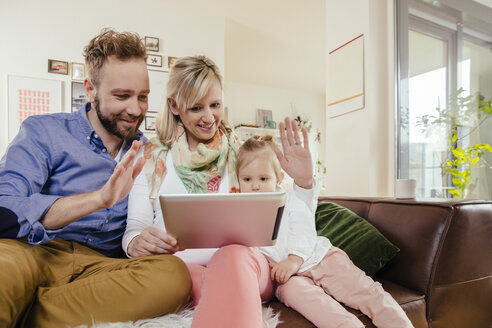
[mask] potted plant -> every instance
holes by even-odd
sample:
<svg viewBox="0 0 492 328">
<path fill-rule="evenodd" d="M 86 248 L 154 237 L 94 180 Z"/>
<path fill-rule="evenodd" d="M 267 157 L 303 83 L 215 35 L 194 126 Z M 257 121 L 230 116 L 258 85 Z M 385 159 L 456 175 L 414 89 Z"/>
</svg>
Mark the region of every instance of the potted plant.
<svg viewBox="0 0 492 328">
<path fill-rule="evenodd" d="M 492 170 L 491 164 L 486 161 L 483 155 L 488 152 L 492 153 L 492 147 L 486 143 L 480 143 L 472 144 L 469 137 L 475 131 L 488 119 L 492 116 L 492 99 L 486 100 L 479 94 L 464 96 L 464 90 L 461 88 L 451 94 L 447 108 L 436 108 L 437 115 L 424 115 L 418 118 L 417 125 L 421 126 L 423 132 L 430 133 L 436 129 L 444 127 L 446 131 L 448 144 L 447 151 L 447 155 L 441 162 L 441 172 L 444 177 L 450 177 L 452 188 L 448 190 L 453 198 L 466 198 L 476 185 L 476 181 L 473 181 L 472 170 L 480 168 L 484 168 L 488 170 Z"/>
<path fill-rule="evenodd" d="M 301 130 L 304 126 L 309 133 L 312 127 L 312 123 L 309 120 L 305 119 L 307 120 L 300 119 L 302 118 L 298 115 L 296 116 L 295 116 L 294 120 L 297 121 L 299 130 Z"/>
</svg>

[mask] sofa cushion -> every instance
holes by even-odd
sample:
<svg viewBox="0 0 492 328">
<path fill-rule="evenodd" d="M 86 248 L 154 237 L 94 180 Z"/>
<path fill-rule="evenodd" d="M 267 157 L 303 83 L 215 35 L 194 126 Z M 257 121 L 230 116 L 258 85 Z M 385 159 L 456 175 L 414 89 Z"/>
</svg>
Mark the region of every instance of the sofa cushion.
<svg viewBox="0 0 492 328">
<path fill-rule="evenodd" d="M 334 203 L 328 202 L 320 202 L 316 212 L 316 227 L 318 235 L 327 237 L 333 245 L 340 248 L 346 252 L 355 265 L 364 271 L 367 275 L 372 276 L 397 254 L 399 248 L 394 245 L 388 240 L 373 226 L 367 221 L 346 208 Z"/>
</svg>

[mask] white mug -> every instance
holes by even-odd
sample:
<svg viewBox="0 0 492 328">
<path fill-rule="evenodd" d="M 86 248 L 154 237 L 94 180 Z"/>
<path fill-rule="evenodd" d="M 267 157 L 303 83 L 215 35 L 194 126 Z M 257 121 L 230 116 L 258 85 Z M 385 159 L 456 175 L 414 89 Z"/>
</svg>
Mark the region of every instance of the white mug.
<svg viewBox="0 0 492 328">
<path fill-rule="evenodd" d="M 416 180 L 414 179 L 397 179 L 395 183 L 395 197 L 398 199 L 410 199 L 415 198 Z"/>
</svg>

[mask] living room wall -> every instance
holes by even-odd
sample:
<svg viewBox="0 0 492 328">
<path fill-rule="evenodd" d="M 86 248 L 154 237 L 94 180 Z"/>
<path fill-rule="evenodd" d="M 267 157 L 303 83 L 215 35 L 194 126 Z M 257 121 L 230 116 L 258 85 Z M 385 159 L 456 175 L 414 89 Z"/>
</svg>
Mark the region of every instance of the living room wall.
<svg viewBox="0 0 492 328">
<path fill-rule="evenodd" d="M 222 69 L 224 68 L 224 19 L 223 6 L 220 1 L 205 2 L 197 0 L 182 1 L 176 0 L 157 1 L 153 0 L 130 1 L 108 0 L 103 1 L 89 0 L 82 2 L 55 0 L 38 1 L 34 0 L 21 0 L 17 1 L 2 1 L 0 5 L 0 38 L 3 44 L 0 59 L 0 152 L 2 156 L 8 143 L 7 124 L 7 74 L 59 80 L 63 81 L 64 111 L 71 111 L 70 94 L 71 90 L 70 75 L 60 75 L 47 72 L 47 59 L 56 59 L 71 62 L 83 62 L 82 49 L 103 27 L 112 27 L 120 31 L 134 31 L 142 36 L 152 36 L 160 39 L 160 55 L 180 56 L 198 54 L 205 54 L 213 58 Z"/>
<path fill-rule="evenodd" d="M 121 31 L 135 31 L 142 35 L 160 38 L 160 55 L 178 56 L 204 54 L 211 57 L 222 69 L 225 79 L 225 104 L 230 110 L 230 118 L 234 124 L 255 123 L 257 108 L 272 109 L 275 121 L 294 114 L 292 108 L 297 108 L 299 115 L 311 119 L 319 132 L 324 130 L 324 85 L 323 66 L 318 74 L 315 64 L 291 66 L 280 64 L 293 62 L 298 54 L 283 42 L 270 44 L 268 49 L 260 42 L 249 42 L 235 24 L 226 24 L 226 21 L 245 21 L 263 30 L 256 34 L 254 41 L 259 41 L 258 34 L 269 34 L 276 38 L 288 38 L 300 42 L 305 34 L 311 34 L 309 28 L 316 28 L 317 42 L 309 42 L 322 50 L 314 51 L 304 44 L 298 44 L 317 57 L 317 62 L 324 64 L 324 13 L 324 0 L 316 0 L 309 6 L 301 6 L 307 17 L 317 13 L 315 25 L 306 27 L 302 20 L 291 21 L 286 25 L 269 28 L 269 15 L 273 15 L 282 20 L 288 19 L 287 15 L 298 12 L 299 4 L 295 1 L 271 1 L 268 8 L 260 1 L 255 2 L 239 0 L 232 1 L 214 0 L 207 1 L 145 0 L 139 2 L 108 0 L 104 1 L 88 0 L 83 5 L 59 0 L 38 1 L 22 0 L 13 2 L 1 2 L 0 7 L 0 37 L 9 50 L 1 52 L 0 71 L 0 117 L 5 118 L 0 121 L 0 154 L 4 153 L 8 143 L 7 96 L 7 74 L 59 80 L 63 81 L 63 111 L 70 111 L 71 76 L 47 73 L 47 59 L 56 59 L 71 62 L 83 62 L 82 49 L 92 37 L 104 27 L 113 27 Z M 244 79 L 245 74 L 252 71 L 250 66 L 244 66 L 248 62 L 256 67 L 253 79 Z M 318 76 L 313 79 L 309 75 L 299 76 L 296 71 L 315 72 Z M 292 83 L 285 84 L 284 72 L 290 71 Z M 249 54 L 237 48 L 240 43 L 246 44 Z M 259 63 L 272 69 L 266 71 Z M 255 10 L 253 6 L 261 7 L 263 11 Z M 257 54 L 253 62 L 251 54 Z M 265 56 L 266 49 L 271 57 Z M 262 16 L 254 17 L 260 11 Z M 244 8 L 251 11 L 245 14 Z M 292 31 L 297 31 L 295 38 Z M 268 23 L 262 26 L 261 21 Z"/>
<path fill-rule="evenodd" d="M 327 53 L 364 33 L 364 59 L 365 105 L 363 109 L 336 117 L 326 119 L 326 159 L 328 175 L 326 193 L 330 195 L 369 196 L 393 196 L 395 172 L 395 142 L 394 125 L 395 93 L 394 76 L 395 72 L 394 41 L 394 9 L 392 0 L 380 0 L 372 1 L 360 0 L 332 1 L 326 0 L 326 39 Z M 327 89 L 327 99 L 331 91 Z M 330 76 L 330 70 L 325 73 Z"/>
<path fill-rule="evenodd" d="M 332 195 L 349 195 L 384 196 L 393 194 L 394 168 L 394 67 L 393 0 L 349 0 L 342 2 L 323 0 L 306 2 L 272 0 L 268 2 L 239 0 L 180 1 L 176 0 L 143 0 L 139 2 L 110 0 L 100 1 L 88 0 L 82 4 L 60 0 L 19 0 L 0 2 L 0 37 L 4 45 L 0 55 L 0 157 L 4 153 L 8 143 L 7 120 L 7 74 L 62 80 L 63 84 L 64 111 L 70 111 L 70 76 L 47 73 L 47 58 L 82 63 L 82 48 L 101 28 L 110 26 L 120 30 L 137 31 L 140 35 L 160 38 L 162 55 L 181 56 L 195 54 L 204 54 L 212 57 L 223 70 L 226 79 L 225 98 L 233 123 L 255 123 L 256 108 L 272 109 L 275 121 L 296 113 L 311 120 L 316 128 L 321 131 L 323 140 L 320 152 L 328 171 L 325 193 Z M 325 71 L 324 59 L 330 51 L 361 33 L 365 34 L 365 108 L 336 118 L 325 118 L 325 97 L 324 78 L 331 72 Z M 255 37 L 257 43 L 245 38 L 244 25 L 255 27 L 261 34 L 248 34 Z M 239 42 L 244 42 L 249 52 L 243 55 L 237 51 Z M 287 43 L 289 37 L 298 45 L 293 47 Z M 251 58 L 256 53 L 254 61 L 244 62 L 245 57 Z M 318 32 L 326 34 L 321 41 Z M 277 69 L 278 74 L 272 73 L 271 67 Z M 282 4 L 291 7 L 279 8 Z"/>
<path fill-rule="evenodd" d="M 314 130 L 324 131 L 325 63 L 325 0 L 296 1 L 274 0 L 265 1 L 261 0 L 235 0 L 226 2 L 225 41 L 225 57 L 226 79 L 225 93 L 230 112 L 230 118 L 236 123 L 255 123 L 255 109 L 272 109 L 274 120 L 278 121 L 287 116 L 299 115 L 312 123 Z"/>
</svg>

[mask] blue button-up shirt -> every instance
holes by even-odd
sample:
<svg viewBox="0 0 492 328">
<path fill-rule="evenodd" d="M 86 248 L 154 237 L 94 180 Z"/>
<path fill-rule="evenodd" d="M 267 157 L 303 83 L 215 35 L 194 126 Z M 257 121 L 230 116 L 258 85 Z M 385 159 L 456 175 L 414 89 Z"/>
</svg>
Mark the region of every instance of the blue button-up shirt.
<svg viewBox="0 0 492 328">
<path fill-rule="evenodd" d="M 91 109 L 89 102 L 73 113 L 61 113 L 28 117 L 22 124 L 19 133 L 11 143 L 0 162 L 0 238 L 18 238 L 27 237 L 29 244 L 40 244 L 48 242 L 53 238 L 74 241 L 94 249 L 107 256 L 117 257 L 122 254 L 121 241 L 126 225 L 128 196 L 118 202 L 110 208 L 101 210 L 59 229 L 53 230 L 45 229 L 40 220 L 58 198 L 97 190 L 103 186 L 112 174 L 117 162 L 111 157 L 103 143 L 90 124 L 86 113 Z M 132 141 L 124 144 L 123 155 L 130 148 Z M 140 131 L 134 139 L 144 139 Z"/>
</svg>

